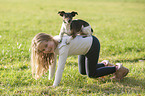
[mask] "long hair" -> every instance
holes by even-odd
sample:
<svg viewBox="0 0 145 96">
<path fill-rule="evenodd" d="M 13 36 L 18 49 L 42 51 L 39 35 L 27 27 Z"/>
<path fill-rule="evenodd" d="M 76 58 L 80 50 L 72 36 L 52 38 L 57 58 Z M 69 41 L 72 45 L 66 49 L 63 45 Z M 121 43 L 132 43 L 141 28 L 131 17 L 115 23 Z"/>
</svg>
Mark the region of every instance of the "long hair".
<svg viewBox="0 0 145 96">
<path fill-rule="evenodd" d="M 55 49 L 57 47 L 58 43 L 56 40 L 54 40 L 52 36 L 44 33 L 41 33 L 37 34 L 32 40 L 32 41 L 31 48 L 32 46 L 31 55 L 31 62 L 32 72 L 32 76 L 36 79 L 40 78 L 44 73 L 45 72 L 47 72 L 49 68 L 49 65 L 53 64 L 54 60 L 54 54 L 56 53 L 48 53 L 46 54 L 41 52 L 38 48 L 38 47 L 42 42 L 47 41 L 54 41 L 55 45 Z"/>
</svg>

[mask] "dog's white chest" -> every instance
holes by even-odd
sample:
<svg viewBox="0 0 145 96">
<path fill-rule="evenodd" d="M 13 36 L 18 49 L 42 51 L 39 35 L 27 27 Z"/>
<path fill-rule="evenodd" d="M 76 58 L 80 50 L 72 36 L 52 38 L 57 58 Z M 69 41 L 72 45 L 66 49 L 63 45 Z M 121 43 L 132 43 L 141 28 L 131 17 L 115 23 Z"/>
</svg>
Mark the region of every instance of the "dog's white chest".
<svg viewBox="0 0 145 96">
<path fill-rule="evenodd" d="M 63 23 L 62 25 L 61 32 L 65 32 L 69 34 L 71 32 L 70 29 L 70 24 L 65 24 Z"/>
</svg>

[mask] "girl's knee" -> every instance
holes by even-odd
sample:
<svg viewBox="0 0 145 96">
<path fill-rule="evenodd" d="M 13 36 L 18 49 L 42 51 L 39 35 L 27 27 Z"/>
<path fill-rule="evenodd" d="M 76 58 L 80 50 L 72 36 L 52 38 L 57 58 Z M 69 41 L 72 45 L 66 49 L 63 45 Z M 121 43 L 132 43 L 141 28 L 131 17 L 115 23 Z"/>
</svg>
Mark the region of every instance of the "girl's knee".
<svg viewBox="0 0 145 96">
<path fill-rule="evenodd" d="M 82 75 L 86 75 L 86 72 L 82 72 L 80 71 L 78 72 Z"/>
<path fill-rule="evenodd" d="M 90 78 L 95 78 L 95 75 L 93 74 L 88 74 L 86 75 Z"/>
</svg>

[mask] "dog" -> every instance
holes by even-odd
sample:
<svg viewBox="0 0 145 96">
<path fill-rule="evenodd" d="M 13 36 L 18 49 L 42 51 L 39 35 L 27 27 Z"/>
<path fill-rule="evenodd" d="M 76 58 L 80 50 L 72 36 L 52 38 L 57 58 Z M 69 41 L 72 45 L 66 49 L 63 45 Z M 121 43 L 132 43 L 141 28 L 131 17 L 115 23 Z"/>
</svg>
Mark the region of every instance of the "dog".
<svg viewBox="0 0 145 96">
<path fill-rule="evenodd" d="M 77 34 L 85 36 L 91 36 L 93 32 L 93 30 L 90 25 L 90 24 L 83 20 L 79 19 L 72 20 L 74 19 L 72 18 L 76 16 L 74 15 L 78 15 L 78 13 L 73 11 L 71 12 L 65 13 L 67 12 L 61 11 L 58 12 L 58 13 L 62 18 L 63 16 L 63 21 L 61 29 L 59 34 L 60 40 L 59 42 L 63 41 L 62 40 L 63 35 L 66 34 L 69 36 L 71 36 L 66 42 L 66 44 L 69 44 L 71 40 L 75 38 Z"/>
</svg>

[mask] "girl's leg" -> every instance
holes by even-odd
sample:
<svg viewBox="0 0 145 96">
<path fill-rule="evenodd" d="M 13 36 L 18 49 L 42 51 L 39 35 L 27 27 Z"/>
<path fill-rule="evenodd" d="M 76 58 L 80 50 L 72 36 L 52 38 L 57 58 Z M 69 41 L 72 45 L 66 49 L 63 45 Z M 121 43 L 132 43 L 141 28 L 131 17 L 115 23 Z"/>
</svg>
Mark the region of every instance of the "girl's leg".
<svg viewBox="0 0 145 96">
<path fill-rule="evenodd" d="M 98 63 L 97 65 L 96 63 L 96 68 L 105 67 L 104 63 Z"/>
<path fill-rule="evenodd" d="M 115 72 L 116 72 L 116 70 L 115 66 L 108 67 L 104 67 L 96 68 L 95 69 L 96 63 L 93 62 L 97 59 L 89 58 L 87 58 L 86 67 L 86 71 L 87 75 L 91 78 L 95 78 L 107 75 L 111 74 Z"/>
<path fill-rule="evenodd" d="M 78 55 L 78 62 L 79 70 L 80 74 L 85 75 L 86 75 L 86 73 L 85 60 L 86 59 L 85 55 Z M 106 66 L 102 63 L 98 63 L 98 65 L 96 62 L 96 69 L 102 67 Z"/>
<path fill-rule="evenodd" d="M 99 40 L 95 37 L 93 35 L 93 42 L 91 47 L 89 51 L 85 56 L 86 56 L 86 60 L 85 65 L 86 69 L 86 73 L 89 77 L 94 78 L 103 76 L 114 73 L 116 70 L 116 68 L 114 67 L 102 67 L 104 66 L 101 67 L 97 64 L 98 62 L 100 49 L 100 45 Z M 96 68 L 96 63 L 98 67 L 99 66 L 99 67 Z"/>
<path fill-rule="evenodd" d="M 83 55 L 79 55 L 78 58 L 78 62 L 79 70 L 80 74 L 85 75 L 86 75 L 85 62 L 85 56 Z"/>
</svg>

